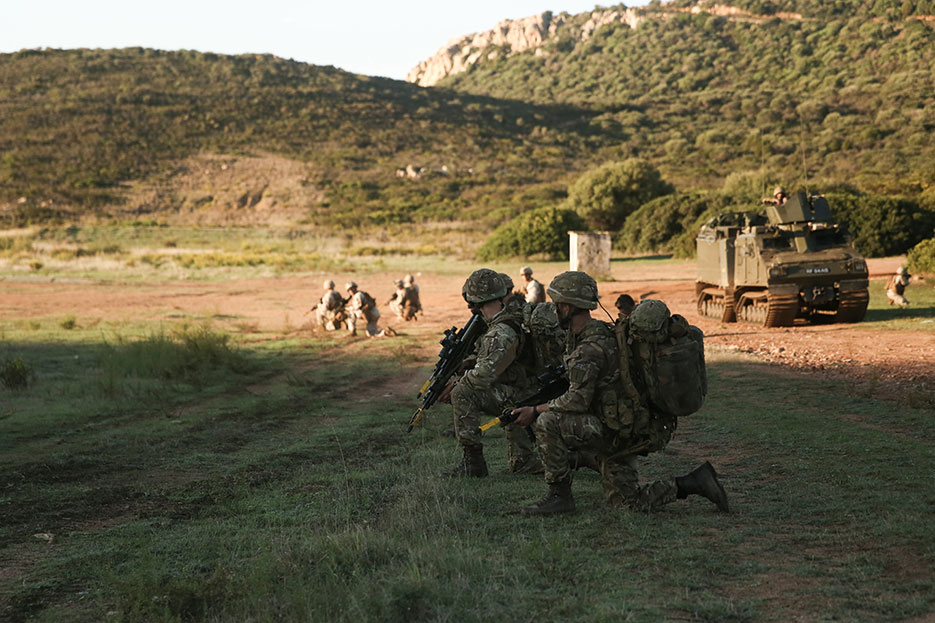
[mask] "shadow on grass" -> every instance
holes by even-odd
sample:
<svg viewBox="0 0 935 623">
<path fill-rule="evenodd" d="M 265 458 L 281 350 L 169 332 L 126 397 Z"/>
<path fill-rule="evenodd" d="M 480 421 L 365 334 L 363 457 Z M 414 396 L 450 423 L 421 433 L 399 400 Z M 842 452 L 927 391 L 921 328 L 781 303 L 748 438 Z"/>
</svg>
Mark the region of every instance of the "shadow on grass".
<svg viewBox="0 0 935 623">
<path fill-rule="evenodd" d="M 653 255 L 636 256 L 626 257 L 611 258 L 611 263 L 624 263 L 637 261 L 654 260 L 663 260 L 674 259 L 673 254 L 657 254 Z"/>
<path fill-rule="evenodd" d="M 894 306 L 881 309 L 868 309 L 863 322 L 884 322 L 896 320 L 906 320 L 910 321 L 924 319 L 935 318 L 935 307 L 900 307 Z"/>
</svg>

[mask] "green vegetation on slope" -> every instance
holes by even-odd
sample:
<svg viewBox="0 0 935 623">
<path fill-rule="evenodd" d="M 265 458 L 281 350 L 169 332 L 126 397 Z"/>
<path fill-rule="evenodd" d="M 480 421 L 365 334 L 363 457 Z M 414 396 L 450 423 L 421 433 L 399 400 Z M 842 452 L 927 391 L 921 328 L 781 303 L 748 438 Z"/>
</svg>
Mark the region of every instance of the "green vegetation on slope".
<svg viewBox="0 0 935 623">
<path fill-rule="evenodd" d="M 311 164 L 313 170 L 302 183 L 319 188 L 326 199 L 307 208 L 309 222 L 341 225 L 376 225 L 439 219 L 502 219 L 533 205 L 545 205 L 564 185 L 554 185 L 572 160 L 618 137 L 595 133 L 588 120 L 595 115 L 567 106 L 536 105 L 416 87 L 400 81 L 355 75 L 329 67 L 318 67 L 267 56 L 225 56 L 188 51 L 166 52 L 144 49 L 112 50 L 25 51 L 0 57 L 0 206 L 7 204 L 7 221 L 44 220 L 70 208 L 84 213 L 120 203 L 125 195 L 124 181 L 141 179 L 155 181 L 168 177 L 178 160 L 202 153 L 231 154 L 273 154 Z M 426 167 L 430 172 L 421 180 L 397 179 L 395 171 L 410 164 Z M 157 202 L 152 211 L 173 209 Z"/>
<path fill-rule="evenodd" d="M 573 36 L 590 14 L 578 15 L 564 23 L 539 56 L 530 51 L 480 62 L 469 71 L 447 78 L 440 84 L 464 92 L 529 101 L 572 103 L 602 113 L 591 122 L 602 130 L 627 136 L 621 147 L 625 155 L 648 158 L 664 170 L 664 176 L 685 188 L 725 177 L 731 170 L 767 168 L 788 184 L 813 176 L 854 182 L 868 190 L 897 188 L 906 193 L 935 185 L 935 145 L 930 139 L 935 126 L 935 89 L 931 69 L 935 61 L 935 24 L 920 20 L 871 20 L 859 2 L 776 4 L 774 9 L 802 9 L 806 20 L 772 19 L 762 22 L 734 21 L 707 13 L 655 15 L 668 6 L 648 8 L 648 18 L 634 30 L 623 24 L 605 25 L 583 42 Z M 762 12 L 772 2 L 739 3 Z"/>
</svg>

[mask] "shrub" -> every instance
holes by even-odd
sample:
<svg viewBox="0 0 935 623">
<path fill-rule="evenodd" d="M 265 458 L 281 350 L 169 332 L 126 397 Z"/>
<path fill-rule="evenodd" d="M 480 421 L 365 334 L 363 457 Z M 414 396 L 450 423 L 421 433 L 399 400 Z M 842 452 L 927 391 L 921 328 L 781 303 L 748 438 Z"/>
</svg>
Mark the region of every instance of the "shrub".
<svg viewBox="0 0 935 623">
<path fill-rule="evenodd" d="M 868 258 L 903 254 L 923 240 L 932 236 L 935 225 L 935 211 L 920 205 L 911 199 L 860 193 L 829 193 L 825 195 L 836 219 L 847 226 L 853 235 L 857 249 Z"/>
<path fill-rule="evenodd" d="M 935 238 L 930 238 L 922 241 L 909 250 L 907 255 L 908 262 L 907 262 L 910 273 L 916 273 L 930 275 L 935 275 Z"/>
<path fill-rule="evenodd" d="M 585 229 L 585 222 L 575 211 L 565 208 L 547 207 L 532 210 L 520 215 L 496 229 L 477 251 L 477 258 L 484 261 L 512 257 L 527 257 L 540 254 L 551 259 L 567 259 L 569 255 L 568 231 Z"/>
<path fill-rule="evenodd" d="M 35 379 L 35 374 L 33 368 L 19 357 L 14 359 L 5 359 L 0 365 L 0 384 L 10 390 L 19 390 L 27 388 Z"/>
<path fill-rule="evenodd" d="M 708 210 L 712 203 L 719 205 L 721 200 L 718 196 L 695 192 L 697 193 L 681 193 L 659 197 L 645 204 L 628 217 L 617 241 L 619 248 L 631 253 L 644 253 L 675 252 L 674 243 L 677 237 L 690 229 L 694 236 L 696 229 L 695 224 L 699 217 Z"/>
<path fill-rule="evenodd" d="M 74 315 L 69 315 L 62 319 L 59 323 L 60 327 L 66 330 L 72 330 L 77 326 L 76 319 Z"/>
<path fill-rule="evenodd" d="M 580 176 L 569 188 L 569 204 L 592 228 L 614 230 L 620 228 L 628 216 L 645 203 L 659 196 L 668 194 L 674 191 L 673 187 L 662 179 L 659 171 L 648 162 L 637 158 L 633 158 L 620 162 L 609 162 Z"/>
<path fill-rule="evenodd" d="M 179 380 L 198 384 L 206 373 L 212 370 L 225 369 L 239 373 L 246 372 L 249 368 L 247 360 L 242 353 L 231 345 L 229 334 L 212 330 L 206 326 L 191 327 L 186 325 L 176 329 L 168 334 L 161 332 L 136 341 L 118 340 L 116 345 L 107 345 L 101 356 L 101 365 L 105 381 L 102 385 L 108 392 L 113 393 L 115 379 L 127 377 L 150 378 L 171 381 Z"/>
</svg>

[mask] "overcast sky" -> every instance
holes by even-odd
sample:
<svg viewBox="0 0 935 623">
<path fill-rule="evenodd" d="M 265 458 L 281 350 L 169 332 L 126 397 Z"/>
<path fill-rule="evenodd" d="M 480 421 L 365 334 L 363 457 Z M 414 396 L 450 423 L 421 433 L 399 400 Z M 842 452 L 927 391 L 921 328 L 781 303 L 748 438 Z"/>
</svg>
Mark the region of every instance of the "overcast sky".
<svg viewBox="0 0 935 623">
<path fill-rule="evenodd" d="M 283 0 L 165 0 L 142 2 L 131 0 L 0 0 L 0 53 L 36 48 L 115 48 L 136 46 L 169 50 L 190 49 L 228 54 L 266 53 L 319 65 L 333 65 L 357 73 L 403 79 L 408 71 L 454 37 L 487 29 L 504 19 L 514 19 L 547 11 L 577 13 L 594 9 L 594 0 L 468 0 L 460 2 L 441 0 L 414 0 L 407 2 L 364 0 L 353 2 L 310 0 L 304 2 Z M 645 5 L 648 0 L 626 2 L 627 6 Z"/>
</svg>

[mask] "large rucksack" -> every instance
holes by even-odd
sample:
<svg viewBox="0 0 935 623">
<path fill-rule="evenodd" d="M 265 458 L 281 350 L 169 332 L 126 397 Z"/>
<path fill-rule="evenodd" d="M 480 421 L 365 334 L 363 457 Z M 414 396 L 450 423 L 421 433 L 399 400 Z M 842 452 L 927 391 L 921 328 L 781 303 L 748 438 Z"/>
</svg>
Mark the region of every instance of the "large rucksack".
<svg viewBox="0 0 935 623">
<path fill-rule="evenodd" d="M 528 377 L 533 379 L 542 375 L 550 368 L 561 365 L 564 352 L 564 332 L 560 327 L 555 303 L 527 303 L 511 302 L 513 316 L 505 322 L 517 332 L 520 341 L 517 351 L 517 359 L 525 369 Z"/>
<path fill-rule="evenodd" d="M 617 321 L 614 328 L 618 348 L 619 380 L 614 408 L 604 409 L 605 423 L 621 437 L 621 454 L 646 454 L 662 450 L 669 442 L 677 427 L 677 417 L 691 414 L 699 409 L 706 393 L 706 379 L 703 349 L 703 333 L 679 315 L 671 315 L 662 301 L 650 300 L 641 303 L 627 319 Z"/>
<path fill-rule="evenodd" d="M 625 321 L 624 331 L 627 338 L 627 349 L 632 365 L 631 373 L 637 388 L 652 410 L 671 417 L 684 417 L 700 410 L 707 392 L 707 384 L 702 330 L 690 325 L 682 315 L 671 315 L 669 309 L 662 301 L 647 298 L 639 304 Z"/>
</svg>

